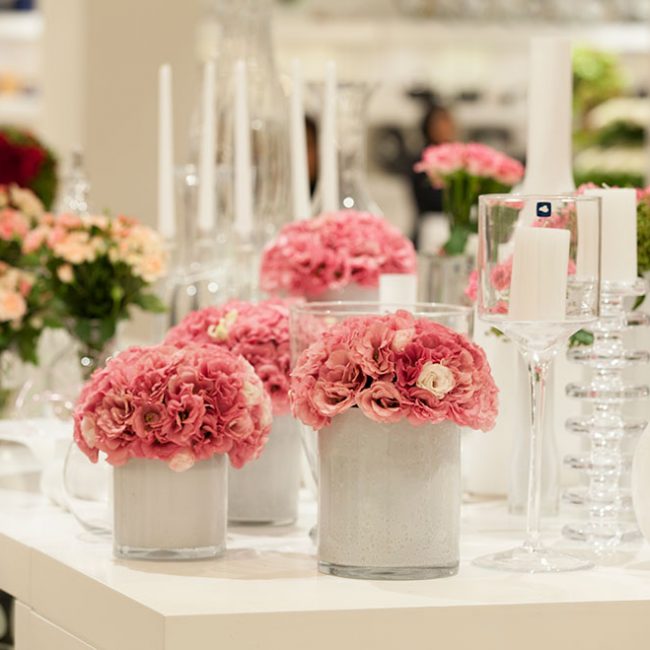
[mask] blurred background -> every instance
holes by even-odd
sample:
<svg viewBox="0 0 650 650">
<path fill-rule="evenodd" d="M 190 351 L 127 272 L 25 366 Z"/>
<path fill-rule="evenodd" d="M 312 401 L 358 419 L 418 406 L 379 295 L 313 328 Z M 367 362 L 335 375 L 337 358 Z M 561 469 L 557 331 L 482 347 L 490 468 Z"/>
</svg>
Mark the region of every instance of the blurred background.
<svg viewBox="0 0 650 650">
<path fill-rule="evenodd" d="M 287 91 L 291 58 L 301 58 L 307 79 L 321 80 L 326 60 L 337 60 L 340 80 L 362 80 L 370 84 L 366 116 L 359 113 L 362 126 L 353 126 L 351 135 L 364 128 L 367 135 L 368 192 L 387 217 L 413 235 L 418 215 L 435 210 L 435 198 L 410 171 L 425 144 L 456 139 L 483 141 L 523 160 L 525 143 L 528 41 L 536 34 L 559 34 L 574 42 L 575 173 L 578 184 L 583 178 L 615 184 L 644 185 L 650 164 L 645 135 L 650 124 L 650 0 L 288 0 L 265 3 L 246 0 L 260 26 L 268 25 L 272 15 L 272 44 L 256 43 L 264 56 L 274 50 L 278 77 Z M 192 123 L 198 106 L 200 62 L 218 50 L 219 33 L 215 25 L 221 0 L 0 0 L 0 123 L 27 127 L 43 138 L 61 157 L 63 172 L 74 148 L 83 150 L 95 208 L 133 214 L 154 225 L 156 204 L 157 68 L 162 61 L 173 63 L 177 163 L 184 163 L 192 157 Z M 319 93 L 307 96 L 308 112 L 318 115 Z M 316 142 L 317 120 L 310 124 L 312 143 Z"/>
</svg>

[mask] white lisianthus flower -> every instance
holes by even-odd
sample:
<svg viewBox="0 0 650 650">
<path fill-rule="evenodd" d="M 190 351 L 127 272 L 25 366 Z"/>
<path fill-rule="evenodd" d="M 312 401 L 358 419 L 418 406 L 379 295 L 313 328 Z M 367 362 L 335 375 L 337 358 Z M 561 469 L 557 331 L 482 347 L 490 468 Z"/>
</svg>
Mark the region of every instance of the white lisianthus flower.
<svg viewBox="0 0 650 650">
<path fill-rule="evenodd" d="M 436 398 L 441 399 L 454 388 L 455 384 L 454 376 L 452 371 L 444 365 L 437 363 L 428 362 L 424 364 L 416 382 L 417 386 L 433 394 Z"/>
</svg>

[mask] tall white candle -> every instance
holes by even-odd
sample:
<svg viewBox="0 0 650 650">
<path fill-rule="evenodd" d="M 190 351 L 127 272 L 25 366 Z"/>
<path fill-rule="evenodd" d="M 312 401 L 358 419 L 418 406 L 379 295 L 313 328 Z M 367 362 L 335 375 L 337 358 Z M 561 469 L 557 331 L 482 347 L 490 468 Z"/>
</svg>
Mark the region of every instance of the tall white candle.
<svg viewBox="0 0 650 650">
<path fill-rule="evenodd" d="M 202 121 L 200 137 L 199 178 L 198 223 L 199 230 L 204 233 L 210 232 L 215 225 L 216 207 L 215 182 L 216 135 L 215 78 L 215 65 L 213 61 L 208 61 L 204 64 L 203 73 L 202 100 Z"/>
<path fill-rule="evenodd" d="M 339 209 L 339 190 L 337 144 L 337 73 L 335 61 L 329 61 L 326 66 L 323 107 L 321 126 L 320 151 L 320 176 L 322 207 L 323 212 L 335 211 Z"/>
<path fill-rule="evenodd" d="M 245 61 L 239 60 L 235 65 L 234 83 L 235 107 L 234 127 L 235 187 L 235 199 L 234 203 L 235 219 L 235 230 L 242 239 L 250 239 L 253 230 L 252 183 L 250 128 L 247 89 L 247 71 Z"/>
<path fill-rule="evenodd" d="M 510 320 L 525 321 L 563 321 L 566 317 L 566 300 L 569 257 L 570 231 L 556 228 L 537 228 L 522 226 L 516 229 L 514 240 L 514 251 L 508 316 Z"/>
<path fill-rule="evenodd" d="M 599 272 L 600 220 L 599 220 L 601 201 L 595 200 L 582 200 L 578 199 L 576 203 L 577 225 L 576 278 L 597 278 Z"/>
<path fill-rule="evenodd" d="M 417 302 L 417 274 L 381 274 L 379 280 L 379 302 L 383 304 L 402 304 L 409 305 Z"/>
<path fill-rule="evenodd" d="M 170 241 L 176 234 L 175 209 L 175 188 L 174 165 L 173 136 L 172 78 L 172 72 L 169 64 L 165 64 L 159 67 L 159 85 L 158 154 L 158 229 L 161 235 Z"/>
<path fill-rule="evenodd" d="M 302 72 L 300 60 L 294 59 L 292 69 L 291 120 L 291 163 L 292 181 L 293 215 L 295 220 L 309 218 L 311 215 L 309 178 L 307 160 L 307 152 L 304 105 L 303 100 L 303 85 Z"/>
<path fill-rule="evenodd" d="M 531 40 L 530 53 L 528 99 L 528 133 L 527 140 L 526 173 L 520 192 L 524 194 L 562 193 L 574 191 L 575 187 L 572 171 L 572 87 L 571 46 L 569 41 L 555 37 L 538 37 Z"/>
<path fill-rule="evenodd" d="M 603 282 L 621 282 L 630 283 L 635 281 L 637 277 L 637 232 L 636 193 L 633 188 L 609 188 L 607 189 L 591 189 L 586 191 L 587 195 L 597 196 L 601 197 L 601 278 Z"/>
</svg>

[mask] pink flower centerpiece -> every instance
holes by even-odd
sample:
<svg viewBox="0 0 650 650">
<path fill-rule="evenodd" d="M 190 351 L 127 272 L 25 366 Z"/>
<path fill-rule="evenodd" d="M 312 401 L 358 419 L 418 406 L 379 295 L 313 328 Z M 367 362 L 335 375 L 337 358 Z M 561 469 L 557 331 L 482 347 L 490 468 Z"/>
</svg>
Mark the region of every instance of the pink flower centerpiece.
<svg viewBox="0 0 650 650">
<path fill-rule="evenodd" d="M 74 438 L 79 447 L 92 462 L 96 462 L 100 451 L 106 454 L 107 461 L 114 466 L 124 465 L 131 458 L 159 459 L 176 471 L 188 470 L 197 461 L 208 459 L 215 454 L 228 454 L 233 466 L 239 467 L 258 456 L 266 441 L 272 418 L 270 401 L 261 382 L 248 362 L 220 347 L 189 344 L 181 349 L 169 346 L 129 349 L 109 361 L 106 367 L 95 372 L 82 391 L 74 413 Z"/>
<path fill-rule="evenodd" d="M 215 345 L 229 350 L 234 354 L 243 356 L 255 369 L 272 401 L 274 415 L 283 415 L 289 412 L 288 400 L 290 365 L 289 308 L 285 302 L 278 300 L 268 300 L 258 303 L 232 301 L 220 306 L 212 306 L 191 313 L 179 324 L 170 330 L 165 339 L 166 344 L 182 347 L 190 343 L 205 345 Z"/>
<path fill-rule="evenodd" d="M 270 293 L 317 298 L 328 291 L 342 289 L 354 283 L 362 287 L 378 287 L 380 274 L 414 274 L 416 270 L 416 257 L 412 243 L 384 218 L 370 213 L 345 210 L 337 212 L 326 213 L 312 219 L 293 222 L 284 226 L 276 239 L 269 244 L 263 254 L 261 270 L 261 288 Z"/>
<path fill-rule="evenodd" d="M 429 147 L 422 153 L 422 158 L 415 166 L 415 171 L 426 173 L 432 185 L 443 189 L 444 210 L 451 219 L 451 236 L 444 249 L 447 254 L 458 254 L 464 252 L 468 236 L 472 232 L 476 232 L 476 222 L 471 220 L 471 212 L 480 195 L 507 192 L 523 178 L 524 168 L 520 162 L 488 146 L 478 143 L 466 143 L 454 142 Z"/>
<path fill-rule="evenodd" d="M 261 381 L 272 403 L 273 422 L 268 441 L 258 460 L 237 471 L 230 471 L 228 477 L 228 513 L 230 522 L 284 525 L 296 521 L 301 471 L 302 449 L 297 423 L 291 416 L 288 397 L 291 365 L 289 327 L 289 307 L 287 302 L 272 299 L 258 303 L 245 302 L 234 300 L 219 306 L 213 306 L 191 313 L 178 325 L 170 330 L 164 343 L 182 348 L 189 344 L 200 344 L 208 348 L 226 349 L 244 358 L 251 364 Z"/>
<path fill-rule="evenodd" d="M 497 413 L 497 389 L 483 350 L 469 341 L 466 337 L 436 322 L 401 311 L 387 315 L 349 318 L 328 330 L 300 356 L 292 374 L 291 400 L 294 415 L 304 423 L 318 430 L 328 426 L 334 417 L 356 406 L 365 416 L 379 423 L 392 423 L 405 420 L 415 425 L 449 420 L 459 425 L 475 429 L 488 430 L 494 426 Z"/>
</svg>

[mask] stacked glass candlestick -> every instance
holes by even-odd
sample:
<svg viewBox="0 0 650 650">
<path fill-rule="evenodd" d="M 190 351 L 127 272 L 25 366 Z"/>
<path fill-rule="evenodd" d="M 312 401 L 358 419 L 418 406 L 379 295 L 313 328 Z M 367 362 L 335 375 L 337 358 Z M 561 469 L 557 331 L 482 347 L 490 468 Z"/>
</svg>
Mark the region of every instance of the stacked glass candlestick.
<svg viewBox="0 0 650 650">
<path fill-rule="evenodd" d="M 567 385 L 567 395 L 588 402 L 591 406 L 591 414 L 569 418 L 566 425 L 569 431 L 585 438 L 584 453 L 566 456 L 565 463 L 571 467 L 582 472 L 586 479 L 585 485 L 568 490 L 564 496 L 566 501 L 579 507 L 586 516 L 580 521 L 565 526 L 564 535 L 571 539 L 586 542 L 594 546 L 614 546 L 638 537 L 640 533 L 634 518 L 629 487 L 629 480 L 634 442 L 643 431 L 648 422 L 625 415 L 625 405 L 632 401 L 647 398 L 650 394 L 649 386 L 628 383 L 623 370 L 650 361 L 650 352 L 643 350 L 626 350 L 623 334 L 629 328 L 624 299 L 646 292 L 642 282 L 608 289 L 601 293 L 601 317 L 593 329 L 594 343 L 588 347 L 569 350 L 569 359 L 593 370 L 590 383 Z"/>
<path fill-rule="evenodd" d="M 650 388 L 645 385 L 637 385 L 626 378 L 625 370 L 650 361 L 650 351 L 626 349 L 624 334 L 635 319 L 627 310 L 630 299 L 645 293 L 645 283 L 636 277 L 636 201 L 634 190 L 622 189 L 591 190 L 600 196 L 603 203 L 602 250 L 602 278 L 600 301 L 600 319 L 592 326 L 593 342 L 589 347 L 579 347 L 569 351 L 569 359 L 592 370 L 590 380 L 583 384 L 568 384 L 567 395 L 590 405 L 590 413 L 567 419 L 567 430 L 584 438 L 583 452 L 565 457 L 565 463 L 584 475 L 582 484 L 565 492 L 564 499 L 582 512 L 581 520 L 563 527 L 564 536 L 572 540 L 588 543 L 596 551 L 614 547 L 637 538 L 640 534 L 634 515 L 629 486 L 633 450 L 636 439 L 644 430 L 647 422 L 627 416 L 627 405 L 636 400 L 646 399 L 650 394 Z"/>
</svg>

